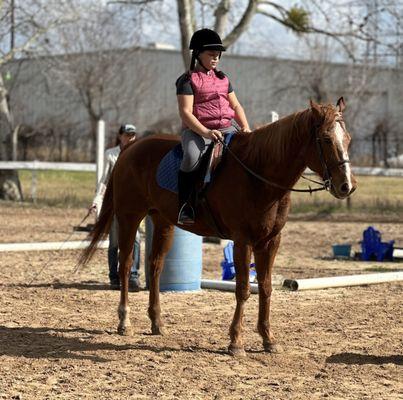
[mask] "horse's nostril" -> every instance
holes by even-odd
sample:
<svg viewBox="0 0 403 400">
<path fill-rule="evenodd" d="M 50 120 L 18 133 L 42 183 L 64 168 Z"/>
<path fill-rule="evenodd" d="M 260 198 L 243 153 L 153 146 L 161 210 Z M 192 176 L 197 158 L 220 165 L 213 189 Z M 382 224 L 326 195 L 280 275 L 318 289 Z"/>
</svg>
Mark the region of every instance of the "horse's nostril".
<svg viewBox="0 0 403 400">
<path fill-rule="evenodd" d="M 340 192 L 343 193 L 347 193 L 349 191 L 349 187 L 348 183 L 345 183 L 341 185 L 340 188 Z"/>
</svg>

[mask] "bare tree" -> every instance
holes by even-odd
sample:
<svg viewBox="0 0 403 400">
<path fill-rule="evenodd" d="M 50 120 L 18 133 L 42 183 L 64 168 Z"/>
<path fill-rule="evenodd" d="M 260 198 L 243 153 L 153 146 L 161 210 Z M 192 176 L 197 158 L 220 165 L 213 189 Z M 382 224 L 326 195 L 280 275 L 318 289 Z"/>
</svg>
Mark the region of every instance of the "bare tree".
<svg viewBox="0 0 403 400">
<path fill-rule="evenodd" d="M 204 25 L 208 20 L 208 25 L 213 27 L 223 38 L 224 45 L 229 47 L 237 41 L 240 37 L 249 27 L 253 17 L 258 13 L 265 14 L 270 18 L 285 25 L 291 29 L 299 32 L 303 32 L 307 29 L 307 25 L 309 20 L 308 15 L 301 7 L 292 7 L 287 10 L 277 3 L 260 0 L 251 0 L 243 1 L 241 5 L 233 0 L 219 0 L 215 1 L 193 0 L 177 0 L 178 24 L 179 24 L 181 47 L 184 64 L 188 67 L 190 60 L 188 45 L 191 37 L 194 31 L 200 26 L 198 23 L 200 11 L 203 16 L 202 21 Z M 144 7 L 148 5 L 153 5 L 159 0 L 145 0 L 141 1 L 133 0 L 113 0 L 109 3 L 116 4 L 122 4 L 140 7 Z M 232 21 L 231 14 L 235 9 L 239 15 L 236 20 Z M 271 14 L 267 12 L 267 7 L 270 7 L 275 11 Z"/>
<path fill-rule="evenodd" d="M 5 45 L 0 47 L 0 67 L 4 66 L 7 62 L 11 61 L 38 49 L 38 44 L 45 33 L 64 21 L 68 17 L 63 13 L 56 15 L 52 8 L 58 3 L 59 8 L 63 5 L 63 1 L 60 2 L 39 0 L 24 0 L 23 4 L 14 0 L 0 2 L 0 19 L 1 23 L 0 36 L 0 42 Z M 0 158 L 3 160 L 9 160 L 12 154 L 11 145 L 13 133 L 17 127 L 14 126 L 13 113 L 10 106 L 9 92 L 2 75 L 0 73 Z M 0 170 L 0 199 L 21 200 L 22 194 L 17 171 L 9 170 Z M 8 47 L 6 43 L 9 38 L 10 44 Z"/>
<path fill-rule="evenodd" d="M 302 1 L 301 5 L 285 6 L 280 1 L 250 0 L 237 1 L 231 0 L 176 0 L 181 47 L 185 67 L 189 66 L 190 56 L 187 46 L 193 33 L 199 26 L 212 26 L 224 39 L 224 44 L 228 47 L 232 46 L 240 37 L 245 32 L 250 28 L 252 20 L 256 15 L 262 15 L 294 32 L 298 35 L 315 34 L 331 38 L 338 44 L 351 61 L 360 61 L 360 57 L 348 46 L 352 38 L 360 42 L 363 47 L 381 48 L 392 53 L 397 58 L 401 57 L 402 47 L 401 35 L 402 9 L 398 0 L 360 0 L 345 2 L 322 0 Z M 163 0 L 111 0 L 110 4 L 122 4 L 138 7 L 143 10 L 150 9 L 163 4 Z M 385 34 L 389 28 L 392 19 L 395 23 L 393 32 L 386 39 Z"/>
<path fill-rule="evenodd" d="M 59 43 L 63 56 L 55 57 L 49 57 L 50 77 L 73 89 L 78 98 L 80 103 L 85 109 L 88 115 L 90 123 L 90 145 L 89 154 L 94 155 L 93 147 L 95 143 L 97 122 L 101 119 L 107 119 L 115 124 L 121 117 L 124 109 L 128 109 L 127 102 L 131 109 L 137 109 L 144 99 L 143 95 L 151 82 L 153 67 L 141 62 L 141 48 L 135 45 L 141 38 L 141 29 L 132 29 L 136 24 L 132 20 L 130 24 L 122 23 L 122 15 L 119 9 L 105 8 L 97 2 L 93 2 L 80 12 L 81 18 L 74 25 L 61 27 L 58 32 Z"/>
</svg>

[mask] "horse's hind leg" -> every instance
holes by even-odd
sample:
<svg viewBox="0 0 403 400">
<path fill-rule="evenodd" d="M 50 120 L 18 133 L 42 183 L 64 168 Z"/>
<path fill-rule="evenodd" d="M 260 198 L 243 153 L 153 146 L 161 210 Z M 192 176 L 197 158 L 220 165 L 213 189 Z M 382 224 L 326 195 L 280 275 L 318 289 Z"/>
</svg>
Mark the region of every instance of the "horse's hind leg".
<svg viewBox="0 0 403 400">
<path fill-rule="evenodd" d="M 162 270 L 166 254 L 169 250 L 172 244 L 173 238 L 174 226 L 170 224 L 157 214 L 153 214 L 153 221 L 154 226 L 152 247 L 149 259 L 149 285 L 150 285 L 148 314 L 151 320 L 152 326 L 151 328 L 154 335 L 163 334 L 162 326 L 159 293 L 159 282 L 160 274 Z"/>
<path fill-rule="evenodd" d="M 120 287 L 120 301 L 118 309 L 119 322 L 118 329 L 118 333 L 122 335 L 131 335 L 132 331 L 130 319 L 130 309 L 128 305 L 128 290 L 130 271 L 133 260 L 132 261 L 133 253 L 133 247 L 137 229 L 144 215 L 139 216 L 131 214 L 118 216 L 118 230 L 119 252 L 119 265 Z"/>
<path fill-rule="evenodd" d="M 249 271 L 251 255 L 251 248 L 248 246 L 235 241 L 234 246 L 234 261 L 236 272 L 236 298 L 237 304 L 230 330 L 230 336 L 231 342 L 229 346 L 229 353 L 235 356 L 244 356 L 245 354 L 242 338 L 243 318 L 245 301 L 246 302 L 250 295 Z"/>
<path fill-rule="evenodd" d="M 280 234 L 279 234 L 271 240 L 267 249 L 254 251 L 255 260 L 259 292 L 259 308 L 258 323 L 257 327 L 259 332 L 263 339 L 263 345 L 266 352 L 276 352 L 281 351 L 281 347 L 275 344 L 274 336 L 270 327 L 270 305 L 272 289 L 272 272 L 274 261 L 280 242 Z"/>
</svg>

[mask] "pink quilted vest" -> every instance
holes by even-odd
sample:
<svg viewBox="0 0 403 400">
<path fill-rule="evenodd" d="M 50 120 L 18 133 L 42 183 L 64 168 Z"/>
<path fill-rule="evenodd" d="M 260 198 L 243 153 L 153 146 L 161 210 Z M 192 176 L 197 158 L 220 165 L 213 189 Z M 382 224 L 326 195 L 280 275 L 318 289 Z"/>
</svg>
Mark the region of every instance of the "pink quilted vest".
<svg viewBox="0 0 403 400">
<path fill-rule="evenodd" d="M 194 98 L 193 113 L 200 122 L 206 127 L 210 129 L 219 129 L 229 127 L 235 114 L 234 110 L 230 106 L 228 96 L 229 81 L 226 76 L 222 79 L 218 78 L 212 70 L 209 75 L 203 72 L 192 72 L 190 79 L 194 94 Z"/>
</svg>

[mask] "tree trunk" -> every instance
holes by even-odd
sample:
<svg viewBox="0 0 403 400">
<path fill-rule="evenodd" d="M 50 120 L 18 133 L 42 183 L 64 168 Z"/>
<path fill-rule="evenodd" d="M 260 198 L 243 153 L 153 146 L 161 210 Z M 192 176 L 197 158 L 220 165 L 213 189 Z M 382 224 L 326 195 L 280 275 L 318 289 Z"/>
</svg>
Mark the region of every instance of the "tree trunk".
<svg viewBox="0 0 403 400">
<path fill-rule="evenodd" d="M 12 152 L 11 146 L 13 129 L 13 121 L 7 97 L 8 95 L 1 73 L 0 75 L 0 159 L 4 161 L 10 160 Z M 9 170 L 0 170 L 0 199 L 18 201 L 22 201 L 22 193 L 18 173 L 17 171 Z"/>
<path fill-rule="evenodd" d="M 18 172 L 14 170 L 0 170 L 0 199 L 4 200 L 19 201 L 23 200 L 21 187 Z"/>
<path fill-rule="evenodd" d="M 194 0 L 178 0 L 177 3 L 178 14 L 180 31 L 181 33 L 181 45 L 182 55 L 185 67 L 185 70 L 189 68 L 191 58 L 190 53 L 188 48 L 190 41 L 192 35 L 195 29 Z"/>
<path fill-rule="evenodd" d="M 223 37 L 227 26 L 228 20 L 228 14 L 230 10 L 232 1 L 230 0 L 221 0 L 215 11 L 214 16 L 215 14 L 215 23 L 214 30 L 222 37 Z"/>
</svg>

